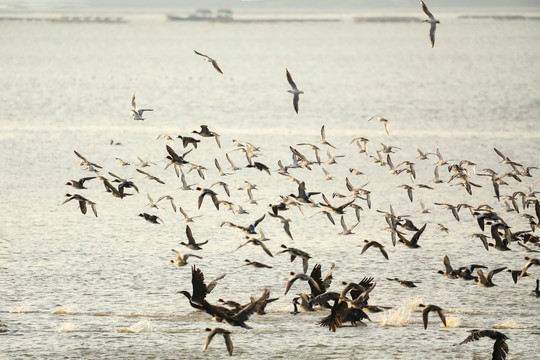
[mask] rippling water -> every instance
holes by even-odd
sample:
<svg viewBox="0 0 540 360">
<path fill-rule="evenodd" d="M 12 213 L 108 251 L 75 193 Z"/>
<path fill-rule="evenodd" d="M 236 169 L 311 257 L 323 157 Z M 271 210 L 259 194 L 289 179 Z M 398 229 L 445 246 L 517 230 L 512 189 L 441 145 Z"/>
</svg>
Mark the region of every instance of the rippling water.
<svg viewBox="0 0 540 360">
<path fill-rule="evenodd" d="M 146 207 L 148 192 L 155 199 L 168 193 L 191 215 L 203 215 L 191 225 L 196 240 L 209 240 L 199 259 L 188 259 L 202 269 L 209 280 L 226 273 L 208 300 L 233 299 L 244 303 L 267 287 L 279 300 L 267 307 L 268 315 L 250 318 L 253 331 L 221 325 L 233 331 L 234 355 L 241 358 L 274 358 L 465 359 L 490 359 L 492 340 L 457 346 L 472 329 L 498 329 L 509 336 L 510 359 L 533 359 L 540 335 L 539 299 L 529 295 L 535 283 L 527 277 L 514 284 L 506 271 L 493 277 L 497 287 L 487 288 L 437 275 L 446 254 L 456 267 L 478 262 L 489 267 L 522 268 L 527 254 L 514 244 L 511 252 L 486 251 L 478 240 L 467 237 L 480 229 L 464 208 L 459 223 L 437 203 L 491 204 L 515 231 L 529 229 L 528 221 L 516 213 L 504 213 L 487 179 L 472 174 L 472 181 L 481 185 L 470 197 L 461 187 L 435 183 L 436 191 L 415 188 L 412 204 L 400 185 L 412 182 L 405 173 L 394 177 L 348 143 L 356 136 L 368 137 L 370 155 L 384 143 L 400 147 L 392 157 L 394 165 L 406 159 L 416 162 L 417 183 L 430 183 L 436 158 L 417 160 L 416 148 L 432 152 L 438 147 L 445 158 L 476 162 L 478 172 L 487 167 L 505 173 L 509 167 L 500 163 L 493 146 L 525 166 L 540 166 L 540 90 L 538 69 L 540 30 L 536 21 L 470 21 L 442 14 L 435 49 L 429 48 L 428 25 L 415 23 L 357 24 L 352 22 L 287 24 L 206 24 L 165 22 L 163 17 L 143 17 L 126 24 L 1 23 L 0 41 L 2 50 L 0 99 L 3 105 L 0 138 L 0 213 L 1 326 L 0 345 L 2 357 L 141 358 L 224 358 L 226 346 L 217 338 L 204 354 L 205 328 L 217 326 L 207 314 L 195 312 L 177 290 L 191 290 L 190 266 L 178 268 L 169 263 L 172 247 L 184 253 L 185 224 L 166 202 L 158 210 Z M 373 205 L 369 210 L 363 201 L 362 221 L 350 236 L 337 235 L 341 229 L 311 208 L 288 210 L 294 242 L 285 235 L 279 222 L 267 217 L 260 225 L 271 240 L 266 244 L 274 254 L 282 243 L 307 251 L 325 274 L 331 262 L 335 263 L 333 290 L 340 291 L 340 281 L 356 281 L 372 275 L 377 283 L 369 303 L 392 308 L 383 313 L 371 314 L 366 326 L 343 327 L 333 334 L 315 324 L 328 312 L 290 314 L 293 295 L 309 289 L 305 283 L 295 283 L 289 295 L 282 295 L 290 271 L 301 271 L 300 261 L 290 263 L 287 254 L 271 258 L 250 245 L 234 251 L 244 240 L 241 233 L 220 225 L 223 220 L 246 225 L 265 213 L 280 196 L 296 192 L 297 185 L 276 173 L 278 160 L 289 164 L 291 144 L 313 159 L 313 151 L 293 144 L 318 141 L 323 124 L 334 155 L 346 155 L 335 164 L 323 166 L 337 179 L 324 182 L 321 168 L 289 170 L 312 191 L 347 193 L 345 176 L 356 186 L 369 182 Z M 179 190 L 180 183 L 172 169 L 164 171 L 167 140 L 155 140 L 159 134 L 186 135 L 203 123 L 221 135 L 222 150 L 208 138 L 187 159 L 208 168 L 206 181 L 194 172 L 187 174 L 188 182 L 206 187 L 219 180 L 257 183 L 257 205 L 247 204 L 247 192 L 232 190 L 230 201 L 245 206 L 247 216 L 216 209 L 206 200 L 197 211 L 197 192 Z M 109 196 L 97 179 L 87 183 L 88 190 L 75 190 L 97 203 L 99 217 L 81 214 L 73 202 L 60 206 L 66 193 L 75 191 L 64 182 L 90 175 L 77 165 L 75 149 L 112 172 L 135 181 L 141 193 L 121 200 Z M 399 214 L 409 214 L 416 225 L 428 224 L 416 250 L 392 245 L 383 215 L 374 210 L 388 211 L 390 203 Z M 216 158 L 226 168 L 225 152 L 241 167 L 246 157 L 233 146 L 233 139 L 262 147 L 260 161 L 270 166 L 273 175 L 247 168 L 220 179 L 212 161 Z M 441 328 L 434 315 L 427 330 L 422 327 L 420 303 L 435 303 L 447 311 L 449 327 Z M 539 170 L 532 170 L 533 177 L 519 183 L 509 177 L 502 194 L 539 188 Z M 131 93 L 137 90 L 137 104 L 155 108 L 142 123 L 129 119 Z M 287 67 L 301 90 L 300 115 L 295 114 L 284 73 Z M 155 162 L 148 170 L 167 184 L 148 181 L 134 169 L 138 157 Z M 384 243 L 391 259 L 387 261 L 373 248 L 360 256 L 364 238 Z M 221 75 L 192 52 L 195 48 L 216 58 L 225 75 Z M 419 281 L 417 288 L 409 289 L 384 279 L 389 276 Z M 166 224 L 151 225 L 137 216 L 141 211 L 159 215 Z M 273 265 L 272 270 L 240 267 L 245 258 Z M 390 119 L 390 138 L 381 123 L 366 120 L 375 113 Z M 417 214 L 421 198 L 432 213 Z M 352 209 L 344 216 L 349 227 L 356 221 Z M 350 167 L 363 171 L 368 179 L 348 173 Z M 449 227 L 449 235 L 436 229 L 439 222 Z M 131 166 L 121 167 L 116 157 L 132 162 Z M 451 174 L 441 166 L 441 178 L 447 181 Z M 540 277 L 539 268 L 529 269 L 534 278 Z M 110 139 L 123 145 L 109 146 Z"/>
</svg>

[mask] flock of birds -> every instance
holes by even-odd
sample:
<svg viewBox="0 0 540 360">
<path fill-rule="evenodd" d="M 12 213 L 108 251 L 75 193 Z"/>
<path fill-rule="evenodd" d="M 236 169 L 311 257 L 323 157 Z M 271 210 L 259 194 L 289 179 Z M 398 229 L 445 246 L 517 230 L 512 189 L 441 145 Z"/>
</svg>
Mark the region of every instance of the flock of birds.
<svg viewBox="0 0 540 360">
<path fill-rule="evenodd" d="M 282 215 L 294 210 L 301 214 L 314 209 L 312 216 L 323 216 L 332 225 L 336 224 L 335 216 L 340 216 L 341 235 L 351 235 L 360 222 L 361 213 L 372 209 L 372 195 L 367 183 L 358 187 L 347 177 L 344 182 L 348 193 L 342 194 L 337 187 L 331 198 L 343 199 L 341 203 L 331 202 L 323 192 L 307 190 L 306 181 L 296 178 L 319 167 L 324 174 L 323 180 L 338 182 L 328 169 L 342 160 L 343 155 L 332 156 L 331 150 L 337 149 L 326 138 L 324 125 L 318 143 L 300 143 L 289 147 L 292 163 L 285 166 L 280 159 L 275 168 L 257 160 L 262 155 L 261 148 L 251 143 L 234 141 L 233 149 L 224 155 L 230 167 L 224 169 L 216 156 L 214 163 L 219 177 L 230 178 L 247 168 L 258 170 L 262 176 L 278 173 L 296 183 L 297 192 L 289 194 L 280 194 L 256 220 L 246 225 L 224 220 L 219 227 L 230 227 L 241 233 L 244 241 L 235 251 L 245 246 L 253 245 L 270 258 L 283 254 L 289 255 L 291 263 L 298 258 L 302 261 L 301 271 L 291 271 L 289 280 L 284 285 L 284 297 L 294 287 L 298 289 L 303 281 L 310 287 L 291 299 L 295 316 L 300 311 L 331 310 L 318 324 L 334 332 L 348 322 L 353 325 L 369 319 L 368 312 L 380 312 L 385 308 L 369 304 L 370 294 L 376 287 L 375 277 L 365 277 L 356 282 L 344 280 L 340 291 L 330 290 L 333 278 L 334 263 L 323 278 L 321 264 L 316 264 L 310 269 L 309 262 L 313 256 L 302 250 L 282 243 L 275 253 L 268 248 L 269 241 L 261 227 L 263 221 L 277 221 L 283 226 L 284 238 L 294 241 L 290 218 Z M 488 169 L 476 174 L 476 164 L 470 161 L 445 159 L 438 148 L 434 153 L 418 150 L 418 161 L 426 161 L 433 155 L 437 157 L 432 185 L 415 183 L 417 176 L 414 161 L 404 160 L 395 165 L 391 156 L 395 156 L 398 147 L 385 145 L 370 154 L 369 148 L 370 140 L 360 136 L 352 139 L 350 144 L 374 164 L 385 168 L 390 175 L 409 174 L 410 183 L 401 185 L 412 203 L 416 189 L 434 190 L 443 184 L 458 185 L 471 196 L 475 187 L 491 187 L 498 206 L 501 200 L 506 204 L 502 211 L 520 213 L 529 223 L 530 229 L 515 231 L 494 207 L 487 203 L 477 205 L 442 203 L 433 203 L 448 210 L 456 221 L 461 221 L 463 217 L 461 210 L 466 209 L 476 220 L 480 230 L 470 236 L 479 239 L 486 250 L 508 251 L 519 247 L 530 253 L 539 252 L 540 238 L 534 234 L 540 223 L 540 204 L 532 184 L 525 190 L 507 193 L 507 189 L 532 177 L 531 171 L 537 167 L 523 165 L 494 149 L 507 171 L 503 173 Z M 198 137 L 179 135 L 175 138 L 162 133 L 156 138 L 169 141 L 164 150 L 165 170 L 172 167 L 181 185 L 179 189 L 189 194 L 198 191 L 196 198 L 197 208 L 203 207 L 206 199 L 218 211 L 227 210 L 239 217 L 249 212 L 240 205 L 229 201 L 233 185 L 222 180 L 206 186 L 208 167 L 189 160 L 197 151 L 198 144 L 206 138 L 213 138 L 221 150 L 220 135 L 203 124 L 199 130 L 192 130 Z M 208 313 L 218 322 L 249 329 L 248 321 L 253 314 L 264 315 L 266 306 L 278 298 L 270 298 L 270 291 L 265 289 L 260 296 L 244 304 L 233 301 L 220 299 L 214 304 L 206 299 L 224 275 L 207 284 L 200 268 L 191 266 L 192 292 L 181 291 L 194 309 Z M 513 271 L 502 266 L 484 274 L 485 266 L 476 263 L 453 268 L 448 255 L 443 258 L 444 270 L 437 271 L 447 278 L 473 281 L 484 287 L 495 286 L 493 276 L 505 270 L 509 271 L 515 284 L 525 277 L 531 277 L 529 273 L 531 267 L 540 265 L 540 259 L 527 256 L 522 268 Z M 105 176 L 103 167 L 75 150 L 80 165 L 93 174 L 65 184 L 79 190 L 87 190 L 86 186 L 93 178 L 101 181 L 106 192 L 119 199 L 138 194 L 140 183 L 109 171 Z M 396 213 L 391 205 L 389 211 L 377 210 L 386 220 L 390 243 L 395 247 L 400 243 L 412 249 L 420 248 L 419 241 L 428 224 L 417 227 L 410 216 Z M 148 207 L 155 210 L 165 202 L 169 202 L 173 212 L 179 211 L 187 224 L 185 229 L 187 241 L 179 243 L 192 251 L 202 251 L 209 240 L 197 242 L 189 224 L 196 224 L 199 215 L 191 216 L 169 195 L 164 195 L 155 200 L 147 193 Z M 492 359 L 505 359 L 508 352 L 507 335 L 493 330 L 474 330 L 460 345 L 487 337 L 495 340 Z M 156 176 L 155 164 L 138 157 L 137 173 L 141 181 L 154 181 L 164 186 L 166 182 Z M 229 356 L 233 354 L 232 331 L 217 327 L 208 330 L 204 351 L 216 335 L 223 335 Z M 98 217 L 97 204 L 82 195 L 68 193 L 63 204 L 76 200 L 83 215 L 89 206 Z M 446 327 L 445 310 L 434 304 L 421 305 L 423 325 L 427 330 L 429 312 L 436 312 Z M 236 180 L 235 191 L 246 191 L 249 204 L 258 206 L 259 199 L 253 198 L 258 185 L 246 180 L 242 186 Z M 170 263 L 180 267 L 187 265 L 190 258 L 202 259 L 200 255 L 173 250 L 176 256 Z M 364 240 L 361 254 L 376 248 L 387 261 L 390 257 L 384 245 L 377 241 Z M 136 107 L 135 92 L 132 97 L 131 119 L 144 120 L 144 113 L 154 109 Z M 286 78 L 292 89 L 294 110 L 297 114 L 300 91 L 286 69 Z M 436 24 L 439 23 L 421 1 L 422 10 L 429 16 L 431 44 L 433 48 Z M 138 215 L 151 224 L 163 224 L 163 220 L 156 215 L 144 212 Z M 245 154 L 245 164 L 238 166 L 229 155 L 238 150 Z M 264 263 L 245 259 L 243 265 L 262 269 L 273 267 Z M 386 278 L 408 288 L 416 287 L 414 281 L 396 278 Z M 384 125 L 386 135 L 390 137 L 388 120 L 379 115 L 373 115 L 369 120 L 375 119 Z M 223 73 L 215 60 L 195 50 L 196 55 L 204 57 L 218 72 Z M 344 215 L 350 210 L 354 212 L 355 225 L 347 226 Z M 442 180 L 438 171 L 445 168 L 451 175 L 448 180 Z M 350 167 L 351 176 L 367 176 L 361 171 Z M 180 139 L 184 153 L 174 149 L 175 139 Z M 531 293 L 540 298 L 539 280 L 536 280 L 536 287 Z M 419 213 L 430 213 L 421 199 Z M 189 184 L 188 177 L 198 176 L 199 184 Z M 117 157 L 122 168 L 132 164 Z M 448 228 L 439 222 L 439 230 L 448 232 Z M 300 150 L 306 148 L 313 152 L 311 157 Z M 328 160 L 320 159 L 325 147 Z M 472 182 L 487 179 L 481 184 Z M 215 188 L 224 190 L 220 195 Z"/>
</svg>

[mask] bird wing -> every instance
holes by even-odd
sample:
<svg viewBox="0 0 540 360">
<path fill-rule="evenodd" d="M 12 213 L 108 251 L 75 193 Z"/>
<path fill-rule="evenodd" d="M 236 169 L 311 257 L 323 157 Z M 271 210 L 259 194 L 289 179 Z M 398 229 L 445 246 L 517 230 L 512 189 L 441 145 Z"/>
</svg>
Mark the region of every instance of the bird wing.
<svg viewBox="0 0 540 360">
<path fill-rule="evenodd" d="M 436 24 L 434 23 L 432 23 L 430 27 L 430 31 L 429 33 L 431 44 L 432 49 L 434 47 L 435 39 Z"/>
<path fill-rule="evenodd" d="M 429 11 L 427 7 L 423 1 L 421 1 L 422 11 L 423 9 L 424 13 L 431 19 L 434 19 L 434 17 L 430 11 Z"/>
<path fill-rule="evenodd" d="M 195 50 L 193 51 L 198 55 L 202 56 L 206 58 L 210 58 L 208 56 L 198 52 Z"/>
<path fill-rule="evenodd" d="M 492 360 L 505 360 L 508 353 L 508 346 L 506 342 L 503 338 L 498 338 L 495 342 L 493 348 Z"/>
<path fill-rule="evenodd" d="M 373 245 L 374 245 L 374 241 L 369 241 L 371 242 L 367 242 L 363 247 L 361 251 L 361 255 L 362 254 L 366 251 L 367 251 L 367 249 Z"/>
<path fill-rule="evenodd" d="M 214 67 L 219 73 L 223 74 L 223 73 L 219 67 L 216 61 L 212 61 L 212 63 Z"/>
<path fill-rule="evenodd" d="M 379 246 L 379 249 L 384 257 L 388 260 L 389 259 L 388 254 L 382 245 L 380 248 Z"/>
<path fill-rule="evenodd" d="M 342 214 L 341 219 L 341 221 L 340 222 L 344 232 L 347 232 L 348 230 L 348 229 L 345 223 L 344 217 Z"/>
<path fill-rule="evenodd" d="M 234 316 L 235 319 L 242 322 L 247 321 L 254 311 L 267 301 L 269 297 L 270 293 L 266 288 L 260 298 L 253 302 L 245 306 L 237 313 Z"/>
<path fill-rule="evenodd" d="M 454 271 L 450 263 L 450 261 L 447 255 L 446 254 L 443 260 L 444 266 L 445 264 L 446 272 L 449 274 Z"/>
<path fill-rule="evenodd" d="M 331 310 L 331 314 L 321 320 L 319 323 L 320 326 L 325 326 L 329 328 L 329 330 L 335 332 L 337 328 L 342 324 L 348 311 L 349 311 L 347 303 L 336 300 Z"/>
<path fill-rule="evenodd" d="M 215 160 L 215 165 L 219 172 L 222 172 L 222 169 L 216 157 Z"/>
<path fill-rule="evenodd" d="M 273 257 L 273 255 L 269 249 L 263 244 L 265 243 L 260 242 L 260 244 L 259 244 L 267 254 L 271 257 Z"/>
<path fill-rule="evenodd" d="M 289 72 L 287 68 L 286 70 L 286 74 L 287 80 L 292 88 L 294 90 L 298 90 L 296 85 L 293 80 L 292 77 Z"/>
<path fill-rule="evenodd" d="M 195 240 L 192 234 L 191 227 L 190 229 L 189 225 L 186 225 L 186 235 L 188 240 L 190 244 L 196 244 L 195 241 Z"/>
<path fill-rule="evenodd" d="M 76 151 L 74 149 L 74 153 L 81 159 L 86 162 L 88 162 L 86 158 Z"/>
<path fill-rule="evenodd" d="M 217 334 L 217 330 L 215 329 L 211 330 L 207 336 L 203 350 L 204 353 L 215 335 Z"/>
<path fill-rule="evenodd" d="M 385 130 L 387 134 L 388 137 L 389 135 L 388 121 L 385 121 L 384 124 Z"/>
<path fill-rule="evenodd" d="M 285 230 L 285 233 L 292 239 L 290 240 L 294 240 L 292 236 L 290 227 L 289 226 L 289 221 L 288 221 L 284 224 L 283 225 L 283 230 Z M 306 269 L 303 271 L 305 272 L 308 270 Z"/>
<path fill-rule="evenodd" d="M 322 281 L 321 269 L 321 265 L 320 264 L 316 264 L 313 268 L 310 277 L 317 283 L 318 287 L 319 288 L 314 287 L 310 281 L 309 284 L 311 289 L 311 293 L 315 296 L 319 295 L 324 287 L 324 285 Z"/>
<path fill-rule="evenodd" d="M 428 321 L 428 315 L 431 310 L 431 307 L 427 306 L 429 307 L 425 307 L 423 311 L 422 316 L 423 321 L 424 329 L 427 329 Z"/>
<path fill-rule="evenodd" d="M 202 271 L 194 266 L 192 266 L 192 301 L 199 303 L 203 300 L 208 293 L 208 291 L 204 281 L 204 275 Z"/>
<path fill-rule="evenodd" d="M 293 99 L 293 106 L 296 113 L 298 114 L 298 110 L 299 96 L 298 94 L 294 94 Z"/>
<path fill-rule="evenodd" d="M 214 289 L 217 284 L 218 281 L 222 279 L 227 275 L 225 274 L 224 274 L 211 281 L 206 287 L 206 288 L 209 294 L 213 289 Z M 205 244 L 207 242 L 206 240 Z"/>
<path fill-rule="evenodd" d="M 316 280 L 311 277 L 308 277 L 308 281 L 310 285 L 310 289 L 312 287 L 316 289 L 319 293 L 322 291 L 321 287 L 319 285 Z M 306 262 L 307 264 L 307 260 L 306 258 Z"/>
<path fill-rule="evenodd" d="M 490 283 L 492 278 L 496 273 L 498 273 L 506 269 L 506 267 L 501 267 L 503 268 L 498 268 L 493 270 L 488 273 L 487 279 Z"/>
<path fill-rule="evenodd" d="M 93 211 L 96 217 L 98 217 L 97 211 L 96 204 L 92 202 L 91 204 L 90 204 Z"/>
<path fill-rule="evenodd" d="M 166 145 L 166 149 L 169 154 L 170 154 L 173 159 L 174 160 L 179 158 L 179 157 L 173 149 L 168 145 Z"/>
<path fill-rule="evenodd" d="M 442 322 L 445 327 L 447 326 L 446 323 L 446 319 L 442 311 L 443 310 L 437 310 L 439 316 Z"/>
<path fill-rule="evenodd" d="M 223 335 L 228 352 L 230 356 L 232 356 L 233 350 L 233 344 L 230 335 L 230 333 L 223 333 Z"/>
<path fill-rule="evenodd" d="M 423 224 L 425 225 L 417 231 L 413 236 L 410 241 L 413 244 L 417 244 L 418 241 L 420 237 L 424 231 L 426 227 L 427 224 Z"/>
<path fill-rule="evenodd" d="M 251 226 L 254 230 L 256 226 L 257 227 L 258 224 L 265 218 L 266 214 L 265 214 L 260 218 L 256 220 L 256 221 L 251 224 Z"/>
<path fill-rule="evenodd" d="M 294 276 L 290 278 L 287 283 L 286 286 L 285 290 L 284 295 L 286 295 L 290 289 L 292 285 L 299 277 L 298 276 Z"/>
<path fill-rule="evenodd" d="M 327 216 L 332 224 L 335 225 L 335 222 L 331 215 L 331 213 L 327 211 L 323 211 Z"/>
</svg>

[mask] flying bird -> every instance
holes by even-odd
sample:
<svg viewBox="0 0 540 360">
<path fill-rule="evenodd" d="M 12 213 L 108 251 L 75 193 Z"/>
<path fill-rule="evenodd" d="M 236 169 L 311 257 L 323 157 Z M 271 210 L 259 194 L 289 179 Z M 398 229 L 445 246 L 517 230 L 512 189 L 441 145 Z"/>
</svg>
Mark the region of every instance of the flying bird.
<svg viewBox="0 0 540 360">
<path fill-rule="evenodd" d="M 198 52 L 195 50 L 194 49 L 195 54 L 196 54 L 205 58 L 205 61 L 208 62 L 212 63 L 213 67 L 221 74 L 223 74 L 222 70 L 219 67 L 216 60 L 208 56 Z"/>
<path fill-rule="evenodd" d="M 470 335 L 463 341 L 459 345 L 470 342 L 478 340 L 483 337 L 488 337 L 495 340 L 492 357 L 493 360 L 505 360 L 509 350 L 506 341 L 509 338 L 505 335 L 499 332 L 492 330 L 472 330 Z"/>
<path fill-rule="evenodd" d="M 206 339 L 205 345 L 204 346 L 203 351 L 204 353 L 207 349 L 214 336 L 218 334 L 223 335 L 229 356 L 232 356 L 233 350 L 233 344 L 230 336 L 231 332 L 218 327 L 212 329 L 208 328 L 204 330 L 209 332 L 209 333 Z"/>
<path fill-rule="evenodd" d="M 132 97 L 132 101 L 131 118 L 135 120 L 145 120 L 145 118 L 143 118 L 143 113 L 146 111 L 153 111 L 153 109 L 145 108 L 141 109 L 137 108 L 137 106 L 135 100 L 135 92 L 134 92 Z"/>
<path fill-rule="evenodd" d="M 286 70 L 286 74 L 287 80 L 292 88 L 293 89 L 286 91 L 294 95 L 293 98 L 293 104 L 295 112 L 298 114 L 298 108 L 299 96 L 300 94 L 304 94 L 304 92 L 298 89 L 289 72 L 287 68 Z"/>
<path fill-rule="evenodd" d="M 430 32 L 429 34 L 432 48 L 434 47 L 435 39 L 436 24 L 441 22 L 439 20 L 435 19 L 431 12 L 429 11 L 427 7 L 423 1 L 421 1 L 421 5 L 422 9 L 429 19 L 424 20 L 423 22 L 426 22 L 431 24 L 430 28 Z"/>
</svg>

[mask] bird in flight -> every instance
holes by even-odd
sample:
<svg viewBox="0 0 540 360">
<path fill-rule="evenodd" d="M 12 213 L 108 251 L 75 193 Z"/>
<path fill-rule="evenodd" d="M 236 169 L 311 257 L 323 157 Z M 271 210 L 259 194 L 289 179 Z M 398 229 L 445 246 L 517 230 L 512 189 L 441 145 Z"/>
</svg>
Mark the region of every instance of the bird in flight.
<svg viewBox="0 0 540 360">
<path fill-rule="evenodd" d="M 304 92 L 298 89 L 289 72 L 287 68 L 286 71 L 286 76 L 289 83 L 292 88 L 293 89 L 286 91 L 294 95 L 293 98 L 293 106 L 295 110 L 295 111 L 298 115 L 298 108 L 299 96 L 300 94 L 304 94 Z"/>
<path fill-rule="evenodd" d="M 421 5 L 422 9 L 429 19 L 424 20 L 423 22 L 426 22 L 431 24 L 430 28 L 430 32 L 429 34 L 432 48 L 434 47 L 435 39 L 436 24 L 441 22 L 439 20 L 435 19 L 431 12 L 429 11 L 427 7 L 423 1 L 421 1 Z"/>
<path fill-rule="evenodd" d="M 145 118 L 143 118 L 143 113 L 146 111 L 153 111 L 153 109 L 145 108 L 141 109 L 137 108 L 137 106 L 135 100 L 135 92 L 134 92 L 132 97 L 132 101 L 131 118 L 135 120 L 145 120 Z"/>
<path fill-rule="evenodd" d="M 212 64 L 217 71 L 221 74 L 223 74 L 222 70 L 219 67 L 216 60 L 208 56 L 198 52 L 195 50 L 194 49 L 195 54 L 196 54 L 205 58 L 205 61 L 212 63 Z"/>
</svg>

